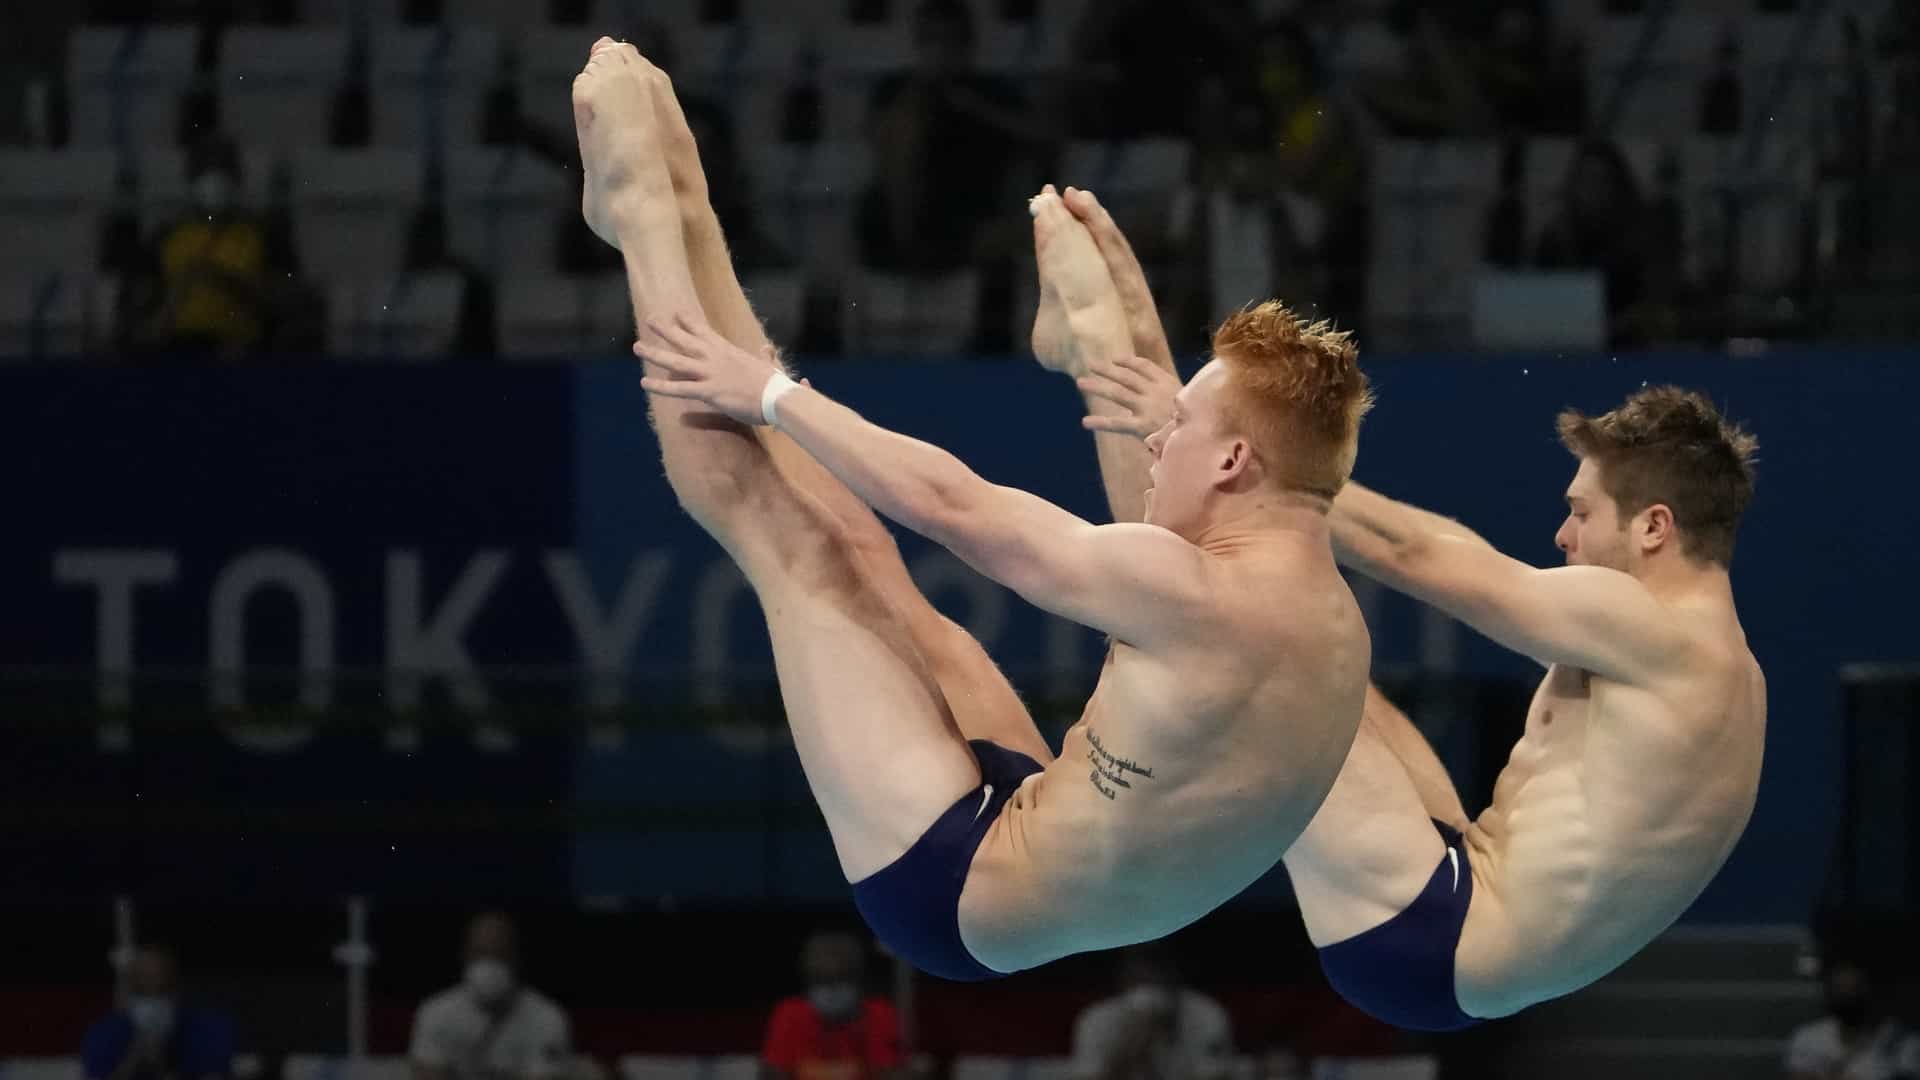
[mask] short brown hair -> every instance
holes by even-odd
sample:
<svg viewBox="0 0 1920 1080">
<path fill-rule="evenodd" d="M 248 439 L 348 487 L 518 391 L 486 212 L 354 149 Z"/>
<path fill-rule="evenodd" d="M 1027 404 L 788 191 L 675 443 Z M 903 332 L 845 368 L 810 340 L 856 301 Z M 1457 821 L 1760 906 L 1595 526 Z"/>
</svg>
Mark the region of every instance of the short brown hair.
<svg viewBox="0 0 1920 1080">
<path fill-rule="evenodd" d="M 1614 499 L 1624 520 L 1657 503 L 1668 506 L 1680 531 L 1681 551 L 1691 557 L 1725 566 L 1730 563 L 1738 522 L 1752 496 L 1757 439 L 1737 424 L 1726 420 L 1706 395 L 1671 385 L 1638 390 L 1616 409 L 1593 418 L 1571 408 L 1560 413 L 1557 424 L 1561 443 L 1576 456 L 1597 462 L 1603 489 Z"/>
<path fill-rule="evenodd" d="M 1245 307 L 1226 319 L 1212 335 L 1212 353 L 1226 364 L 1231 375 L 1225 408 L 1227 421 L 1242 431 L 1280 487 L 1333 498 L 1348 480 L 1356 458 L 1359 422 L 1372 403 L 1367 379 L 1357 364 L 1357 346 L 1350 332 L 1337 330 L 1327 321 L 1304 322 L 1276 299 Z"/>
</svg>

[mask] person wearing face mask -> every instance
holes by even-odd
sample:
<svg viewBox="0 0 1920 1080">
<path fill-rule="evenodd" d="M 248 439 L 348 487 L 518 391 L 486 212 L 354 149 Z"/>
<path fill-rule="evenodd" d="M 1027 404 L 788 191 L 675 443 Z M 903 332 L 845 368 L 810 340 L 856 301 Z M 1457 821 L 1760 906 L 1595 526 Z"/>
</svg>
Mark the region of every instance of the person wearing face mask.
<svg viewBox="0 0 1920 1080">
<path fill-rule="evenodd" d="M 264 219 L 241 205 L 242 170 L 238 150 L 230 141 L 214 136 L 189 150 L 188 211 L 159 235 L 152 259 L 157 283 L 146 335 L 157 345 L 172 352 L 232 355 L 258 347 L 264 339 L 269 321 L 268 273 L 286 260 L 276 251 Z"/>
<path fill-rule="evenodd" d="M 82 1061 L 86 1080 L 222 1080 L 231 1076 L 234 1035 L 231 1023 L 222 1015 L 210 1010 L 182 1005 L 173 954 L 164 947 L 150 945 L 134 950 L 126 974 L 126 992 L 120 1008 L 91 1026 L 83 1042 Z"/>
<path fill-rule="evenodd" d="M 1788 1042 L 1784 1065 L 1789 1080 L 1914 1080 L 1920 1076 L 1920 1037 L 1888 1014 L 1881 1003 L 1877 977 L 1862 964 L 1847 958 L 1834 958 L 1827 963 L 1822 980 L 1827 1016 L 1796 1028 Z"/>
<path fill-rule="evenodd" d="M 1075 1021 L 1072 1044 L 1072 1072 L 1074 1080 L 1224 1080 L 1233 1067 L 1233 1046 L 1230 1017 L 1216 1001 L 1182 984 L 1172 950 L 1165 942 L 1131 947 L 1120 954 L 1121 993 L 1087 1007 Z"/>
<path fill-rule="evenodd" d="M 569 1021 L 558 1005 L 520 981 L 516 934 L 512 921 L 499 911 L 479 914 L 469 924 L 463 956 L 465 967 L 461 983 L 425 1001 L 416 1012 L 409 1052 L 415 1080 L 546 1080 L 566 1074 L 571 1064 Z"/>
<path fill-rule="evenodd" d="M 899 1018 L 890 1001 L 865 993 L 866 944 L 853 933 L 820 930 L 808 938 L 803 947 L 799 964 L 806 991 L 778 1003 L 772 1013 L 762 1054 L 762 1080 L 897 1080 L 904 1075 L 905 1060 Z"/>
</svg>

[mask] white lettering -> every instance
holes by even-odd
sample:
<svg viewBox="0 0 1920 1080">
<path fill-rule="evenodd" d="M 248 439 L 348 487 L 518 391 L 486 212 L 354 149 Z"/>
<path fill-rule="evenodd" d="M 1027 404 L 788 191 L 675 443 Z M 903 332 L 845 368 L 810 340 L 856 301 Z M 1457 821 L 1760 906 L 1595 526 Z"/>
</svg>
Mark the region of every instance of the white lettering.
<svg viewBox="0 0 1920 1080">
<path fill-rule="evenodd" d="M 246 553 L 225 567 L 212 584 L 210 603 L 210 670 L 213 706 L 218 709 L 241 709 L 245 706 L 244 679 L 246 670 L 245 637 L 247 604 L 258 591 L 267 588 L 282 588 L 293 598 L 299 613 L 299 700 L 304 711 L 320 712 L 331 706 L 335 651 L 335 617 L 333 592 L 322 571 L 303 555 L 282 549 L 266 549 Z M 228 728 L 235 742 L 266 753 L 285 753 L 298 749 L 313 736 L 310 725 L 248 725 Z"/>
<path fill-rule="evenodd" d="M 423 616 L 423 566 L 419 552 L 409 550 L 389 551 L 386 562 L 386 633 L 387 691 L 392 707 L 404 712 L 418 707 L 425 681 L 434 677 L 447 679 L 455 700 L 463 709 L 477 711 L 486 708 L 489 697 L 461 638 L 510 562 L 507 552 L 486 548 L 469 559 L 439 609 Z"/>
<path fill-rule="evenodd" d="M 699 705 L 710 706 L 725 704 L 731 698 L 729 680 L 731 673 L 730 640 L 733 614 L 740 596 L 753 594 L 749 584 L 732 560 L 722 558 L 711 563 L 696 584 L 693 599 L 693 629 L 691 667 L 695 679 L 694 696 Z"/>
<path fill-rule="evenodd" d="M 661 551 L 637 553 L 630 562 L 624 582 L 610 614 L 600 604 L 577 553 L 557 550 L 545 554 L 544 566 L 583 657 L 590 682 L 589 705 L 597 709 L 615 708 L 625 701 L 625 671 L 642 632 L 656 606 L 672 562 L 670 555 Z"/>
<path fill-rule="evenodd" d="M 52 570 L 56 584 L 90 586 L 96 589 L 96 645 L 95 649 L 96 693 L 101 706 L 119 710 L 130 705 L 134 656 L 134 590 L 143 585 L 166 585 L 178 578 L 178 557 L 171 551 L 152 549 L 63 549 L 55 552 Z"/>
</svg>

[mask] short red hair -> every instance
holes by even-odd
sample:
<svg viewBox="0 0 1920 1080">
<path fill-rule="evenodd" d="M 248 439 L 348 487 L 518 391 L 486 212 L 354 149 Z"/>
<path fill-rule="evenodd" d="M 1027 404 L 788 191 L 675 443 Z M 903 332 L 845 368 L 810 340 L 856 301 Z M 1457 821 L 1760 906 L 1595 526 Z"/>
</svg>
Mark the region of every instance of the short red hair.
<svg viewBox="0 0 1920 1080">
<path fill-rule="evenodd" d="M 1358 349 L 1350 331 L 1336 330 L 1329 321 L 1304 322 L 1276 299 L 1247 306 L 1226 319 L 1212 335 L 1212 352 L 1230 371 L 1225 408 L 1227 422 L 1244 434 L 1274 481 L 1282 488 L 1333 498 L 1349 479 L 1356 459 L 1359 423 L 1373 402 L 1367 378 L 1358 365 Z"/>
</svg>

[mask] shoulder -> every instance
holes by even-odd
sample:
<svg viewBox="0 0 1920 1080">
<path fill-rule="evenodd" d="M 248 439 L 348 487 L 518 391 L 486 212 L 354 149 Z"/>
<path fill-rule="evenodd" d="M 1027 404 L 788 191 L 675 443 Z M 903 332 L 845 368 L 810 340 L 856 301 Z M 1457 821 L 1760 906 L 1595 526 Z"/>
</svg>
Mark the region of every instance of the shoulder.
<svg viewBox="0 0 1920 1080">
<path fill-rule="evenodd" d="M 1091 1003 L 1082 1010 L 1075 1021 L 1076 1030 L 1087 1032 L 1095 1032 L 1102 1031 L 1111 1026 L 1121 1014 L 1125 1006 L 1124 999 L 1117 997 L 1111 997 Z"/>
<path fill-rule="evenodd" d="M 812 1006 L 805 997 L 794 995 L 776 1002 L 771 1014 L 770 1023 L 775 1026 L 787 1026 L 805 1023 L 812 1016 Z"/>
<path fill-rule="evenodd" d="M 1229 1022 L 1229 1013 L 1217 1000 L 1197 991 L 1187 990 L 1182 992 L 1181 1001 L 1182 1012 L 1198 1023 L 1214 1027 L 1225 1027 Z"/>
<path fill-rule="evenodd" d="M 458 1022 L 472 1009 L 465 994 L 459 987 L 444 990 L 423 1000 L 416 1010 L 416 1024 L 438 1025 Z"/>
<path fill-rule="evenodd" d="M 556 1001 L 531 988 L 524 988 L 522 995 L 522 1009 L 531 1020 L 545 1026 L 565 1026 L 567 1022 L 566 1012 Z"/>
<path fill-rule="evenodd" d="M 1793 1030 L 1788 1039 L 1788 1054 L 1794 1056 L 1825 1053 L 1838 1053 L 1840 1046 L 1837 1022 L 1829 1017 L 1805 1023 Z"/>
</svg>

